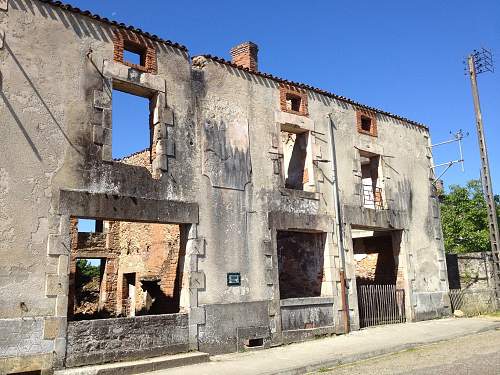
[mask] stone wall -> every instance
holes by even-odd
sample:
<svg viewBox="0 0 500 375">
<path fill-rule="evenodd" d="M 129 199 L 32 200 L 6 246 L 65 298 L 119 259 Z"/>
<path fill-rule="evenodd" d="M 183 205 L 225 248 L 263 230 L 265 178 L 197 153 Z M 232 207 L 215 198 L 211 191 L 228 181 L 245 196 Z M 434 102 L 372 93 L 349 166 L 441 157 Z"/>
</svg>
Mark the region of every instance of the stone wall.
<svg viewBox="0 0 500 375">
<path fill-rule="evenodd" d="M 318 328 L 332 326 L 334 325 L 333 307 L 334 299 L 329 297 L 318 297 L 314 298 L 294 298 L 281 301 L 281 311 L 282 327 L 283 331 Z"/>
<path fill-rule="evenodd" d="M 493 286 L 491 262 L 491 256 L 489 253 L 475 252 L 476 253 L 458 254 L 447 254 L 446 257 L 448 272 L 448 277 L 450 289 L 483 290 L 492 288 Z"/>
<path fill-rule="evenodd" d="M 72 322 L 68 322 L 68 340 L 66 362 L 66 367 L 71 367 L 102 363 L 136 359 L 180 352 L 188 350 L 188 314 L 169 314 L 167 315 L 155 315 L 130 318 L 118 318 Z"/>
</svg>

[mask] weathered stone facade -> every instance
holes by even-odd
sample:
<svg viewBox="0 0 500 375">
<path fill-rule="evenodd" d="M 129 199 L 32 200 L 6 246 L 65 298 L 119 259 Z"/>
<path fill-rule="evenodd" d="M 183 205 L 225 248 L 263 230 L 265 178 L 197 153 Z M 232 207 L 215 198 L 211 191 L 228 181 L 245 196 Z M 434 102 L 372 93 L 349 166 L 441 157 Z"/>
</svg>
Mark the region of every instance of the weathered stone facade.
<svg viewBox="0 0 500 375">
<path fill-rule="evenodd" d="M 257 57 L 239 55 L 258 52 L 252 45 L 236 49 L 240 66 L 212 56 L 191 57 L 183 46 L 56 2 L 37 0 L 12 0 L 0 13 L 0 29 L 5 35 L 0 51 L 1 90 L 0 133 L 2 152 L 0 163 L 0 370 L 9 373 L 57 368 L 158 354 L 164 351 L 112 351 L 114 328 L 122 323 L 131 329 L 123 332 L 125 342 L 155 342 L 166 351 L 197 350 L 219 353 L 242 350 L 256 342 L 266 347 L 324 334 L 339 333 L 359 328 L 355 256 L 357 242 L 383 235 L 391 242 L 393 270 L 406 294 L 408 320 L 433 318 L 449 313 L 448 285 L 437 197 L 434 193 L 429 132 L 426 126 L 303 84 L 286 81 L 257 71 Z M 104 319 L 87 322 L 71 322 L 71 276 L 76 256 L 71 249 L 75 243 L 91 257 L 106 258 L 107 306 L 121 306 L 118 300 L 123 293 L 120 273 L 135 274 L 134 286 L 141 286 L 140 271 L 124 268 L 143 264 L 153 270 L 150 281 L 178 269 L 178 306 L 182 314 Z M 113 159 L 113 89 L 149 99 L 150 105 L 149 127 L 150 149 L 120 160 Z M 101 234 L 82 235 L 74 230 L 76 218 L 92 218 L 117 227 Z M 106 350 L 87 353 L 90 360 L 78 358 L 82 339 L 100 329 L 108 333 L 91 342 Z M 170 257 L 166 238 L 174 232 L 154 233 L 160 225 L 175 225 L 178 230 L 169 241 L 179 243 L 177 256 Z M 141 55 L 140 64 L 124 64 L 122 48 Z M 280 281 L 290 280 L 291 298 L 281 298 Z M 172 291 L 172 280 L 167 278 L 162 287 L 166 293 Z M 304 279 L 295 278 L 297 272 L 304 272 Z M 312 264 L 300 256 L 313 256 Z M 162 319 L 170 322 L 161 330 Z"/>
</svg>

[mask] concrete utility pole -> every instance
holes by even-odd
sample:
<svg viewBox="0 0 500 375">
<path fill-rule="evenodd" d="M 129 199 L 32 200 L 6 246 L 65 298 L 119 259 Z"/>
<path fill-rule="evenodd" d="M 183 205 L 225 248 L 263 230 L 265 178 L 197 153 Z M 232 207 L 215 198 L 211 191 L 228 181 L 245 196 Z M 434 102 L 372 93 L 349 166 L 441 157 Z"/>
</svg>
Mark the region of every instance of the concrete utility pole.
<svg viewBox="0 0 500 375">
<path fill-rule="evenodd" d="M 476 117 L 476 125 L 480 152 L 481 164 L 481 175 L 483 191 L 488 211 L 488 219 L 492 256 L 492 264 L 496 295 L 498 302 L 500 299 L 500 264 L 499 231 L 490 173 L 486 143 L 485 139 L 476 76 L 480 73 L 487 71 L 493 72 L 492 58 L 491 53 L 483 48 L 482 51 L 475 51 L 468 56 L 468 69 L 471 82 L 474 105 Z"/>
</svg>

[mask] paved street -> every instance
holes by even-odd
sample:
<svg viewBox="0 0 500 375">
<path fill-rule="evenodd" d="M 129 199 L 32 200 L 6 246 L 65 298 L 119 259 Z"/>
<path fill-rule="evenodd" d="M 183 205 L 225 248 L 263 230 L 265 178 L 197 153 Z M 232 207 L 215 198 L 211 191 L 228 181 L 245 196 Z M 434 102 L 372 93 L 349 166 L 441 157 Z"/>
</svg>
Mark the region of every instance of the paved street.
<svg viewBox="0 0 500 375">
<path fill-rule="evenodd" d="M 234 353 L 212 357 L 210 362 L 158 371 L 147 374 L 164 375 L 230 375 L 246 375 L 265 374 L 296 375 L 319 370 L 333 374 L 426 374 L 500 374 L 500 318 L 471 318 L 457 319 L 444 319 L 375 327 L 335 337 L 330 337 L 264 350 Z M 409 352 L 359 363 L 355 366 L 335 367 L 341 364 L 352 363 L 374 357 L 403 351 Z M 447 343 L 441 343 L 445 340 L 453 340 Z"/>
<path fill-rule="evenodd" d="M 347 365 L 336 367 L 329 371 L 324 367 L 314 374 L 343 375 L 366 375 L 406 374 L 419 375 L 435 374 L 470 375 L 500 375 L 500 330 L 488 332 L 467 336 L 439 343 L 422 346 L 402 352 L 387 355 Z"/>
</svg>

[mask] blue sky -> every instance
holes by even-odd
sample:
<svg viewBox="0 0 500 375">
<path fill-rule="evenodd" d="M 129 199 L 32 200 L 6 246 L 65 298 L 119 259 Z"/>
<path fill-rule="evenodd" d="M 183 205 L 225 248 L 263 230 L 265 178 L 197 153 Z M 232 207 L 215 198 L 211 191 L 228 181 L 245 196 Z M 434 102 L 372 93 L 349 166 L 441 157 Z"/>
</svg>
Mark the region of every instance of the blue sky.
<svg viewBox="0 0 500 375">
<path fill-rule="evenodd" d="M 465 174 L 456 166 L 444 175 L 445 185 L 460 183 L 479 176 L 479 159 L 469 79 L 464 74 L 463 60 L 471 50 L 484 46 L 490 48 L 496 57 L 500 57 L 500 2 L 496 0 L 481 0 L 474 2 L 462 0 L 447 1 L 425 0 L 416 1 L 384 0 L 337 1 L 333 0 L 312 1 L 307 2 L 298 0 L 237 2 L 225 0 L 211 1 L 171 1 L 147 0 L 147 6 L 140 7 L 138 1 L 84 0 L 72 0 L 71 4 L 115 20 L 129 24 L 187 46 L 192 56 L 207 53 L 227 58 L 231 47 L 243 41 L 252 40 L 259 45 L 259 70 L 292 80 L 307 83 L 429 125 L 434 143 L 451 138 L 450 131 L 461 129 L 471 134 L 464 140 Z M 500 61 L 497 73 L 483 73 L 479 78 L 479 83 L 494 189 L 500 192 Z M 435 162 L 443 162 L 458 158 L 458 149 L 455 144 L 434 149 Z M 142 114 L 129 112 L 124 115 L 131 121 L 141 121 Z"/>
</svg>

